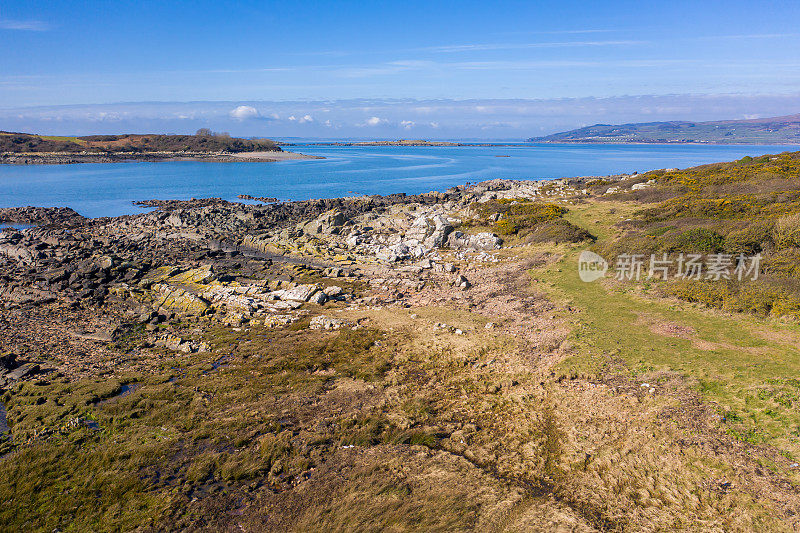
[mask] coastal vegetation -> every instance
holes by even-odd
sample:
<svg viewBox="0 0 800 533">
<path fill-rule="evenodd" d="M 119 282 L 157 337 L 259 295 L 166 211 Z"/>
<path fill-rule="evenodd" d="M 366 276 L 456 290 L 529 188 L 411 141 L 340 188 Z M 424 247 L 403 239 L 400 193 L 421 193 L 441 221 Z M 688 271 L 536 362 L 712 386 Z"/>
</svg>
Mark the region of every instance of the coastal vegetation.
<svg viewBox="0 0 800 533">
<path fill-rule="evenodd" d="M 25 208 L 0 211 L 2 220 L 35 220 L 43 227 L 1 233 L 0 381 L 9 431 L 0 444 L 0 522 L 5 530 L 209 530 L 274 531 L 346 530 L 611 531 L 652 530 L 788 531 L 800 528 L 800 385 L 800 329 L 795 305 L 800 224 L 800 153 L 787 153 L 686 169 L 542 183 L 498 180 L 423 195 L 241 204 L 216 199 L 148 202 L 149 212 L 93 221 L 68 210 Z M 615 279 L 613 272 L 618 256 L 682 253 L 763 255 L 758 280 Z M 588 284 L 578 276 L 578 257 L 589 249 L 605 257 L 613 273 Z"/>
<path fill-rule="evenodd" d="M 0 132 L 0 152 L 18 153 L 37 152 L 57 152 L 72 153 L 76 152 L 117 153 L 160 152 L 220 152 L 233 153 L 263 151 L 281 151 L 276 143 L 268 139 L 245 139 L 232 137 L 226 133 L 216 133 L 206 129 L 201 129 L 194 135 L 131 134 L 115 135 L 95 135 L 79 137 L 59 136 L 44 136 L 22 133 Z"/>
<path fill-rule="evenodd" d="M 718 254 L 733 261 L 742 256 L 760 256 L 761 269 L 757 280 L 726 279 L 721 283 L 704 279 L 673 279 L 658 288 L 671 296 L 727 310 L 752 312 L 764 315 L 800 315 L 800 286 L 798 279 L 800 260 L 800 153 L 793 152 L 679 170 L 648 172 L 645 179 L 652 180 L 652 186 L 609 195 L 604 198 L 630 202 L 638 207 L 630 219 L 620 224 L 621 233 L 618 238 L 598 243 L 596 249 L 613 263 L 620 253 L 674 257 L 678 254 Z"/>
<path fill-rule="evenodd" d="M 470 223 L 485 226 L 491 226 L 494 231 L 504 236 L 515 235 L 526 242 L 580 242 L 594 237 L 588 232 L 562 218 L 569 210 L 563 206 L 552 203 L 545 203 L 524 198 L 506 198 L 475 204 L 474 209 L 479 216 Z"/>
</svg>

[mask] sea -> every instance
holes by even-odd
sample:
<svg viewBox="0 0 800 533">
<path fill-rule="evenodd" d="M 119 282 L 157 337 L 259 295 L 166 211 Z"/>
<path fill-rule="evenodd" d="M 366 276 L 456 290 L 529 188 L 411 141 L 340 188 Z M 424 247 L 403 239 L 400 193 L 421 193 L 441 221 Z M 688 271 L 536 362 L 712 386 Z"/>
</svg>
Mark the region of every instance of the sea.
<svg viewBox="0 0 800 533">
<path fill-rule="evenodd" d="M 434 190 L 443 191 L 453 186 L 498 178 L 521 179 L 552 179 L 577 176 L 600 176 L 665 168 L 684 168 L 696 165 L 796 150 L 798 146 L 740 145 L 593 145 L 528 143 L 513 145 L 430 147 L 371 146 L 367 147 L 298 145 L 285 149 L 325 158 L 266 163 L 146 162 L 99 164 L 0 166 L 0 207 L 25 206 L 70 207 L 86 217 L 115 216 L 140 212 L 134 201 L 218 197 L 233 201 L 240 195 L 276 198 L 282 201 L 394 193 L 416 194 Z"/>
</svg>

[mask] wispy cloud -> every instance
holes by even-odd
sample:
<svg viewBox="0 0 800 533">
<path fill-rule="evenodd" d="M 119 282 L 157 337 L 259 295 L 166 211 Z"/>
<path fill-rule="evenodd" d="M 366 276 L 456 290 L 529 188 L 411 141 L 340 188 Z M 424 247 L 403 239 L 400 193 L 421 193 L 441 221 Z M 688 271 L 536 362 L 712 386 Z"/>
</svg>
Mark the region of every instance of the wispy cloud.
<svg viewBox="0 0 800 533">
<path fill-rule="evenodd" d="M 521 43 L 487 43 L 437 46 L 421 48 L 420 51 L 424 51 L 444 53 L 472 52 L 473 51 L 507 50 L 526 49 L 551 48 L 588 47 L 611 46 L 626 46 L 647 44 L 647 41 L 635 40 L 610 40 L 608 41 L 575 41 L 553 42 Z"/>
<path fill-rule="evenodd" d="M 761 34 L 741 34 L 719 35 L 703 35 L 689 38 L 689 40 L 703 41 L 726 40 L 760 40 L 783 39 L 800 37 L 800 33 L 765 33 Z"/>
<path fill-rule="evenodd" d="M 599 60 L 593 61 L 571 60 L 509 61 L 505 60 L 493 61 L 468 61 L 447 63 L 443 64 L 456 69 L 473 70 L 526 70 L 548 68 L 576 68 L 583 67 L 606 68 L 612 67 L 631 68 L 652 68 L 678 65 L 697 64 L 700 60 L 674 59 L 623 59 L 619 60 Z"/>
<path fill-rule="evenodd" d="M 413 131 L 415 138 L 520 138 L 597 123 L 619 123 L 664 120 L 713 120 L 742 117 L 746 115 L 775 116 L 796 113 L 799 94 L 795 93 L 780 95 L 707 94 L 654 96 L 649 95 L 596 98 L 430 100 L 386 99 L 208 102 L 152 102 L 38 107 L 0 110 L 0 120 L 6 129 L 37 132 L 57 135 L 121 133 L 127 131 L 192 132 L 201 127 L 248 136 L 329 136 L 334 130 L 341 137 L 401 138 Z"/>
<path fill-rule="evenodd" d="M 663 59 L 565 60 L 505 60 L 483 61 L 453 61 L 443 62 L 406 60 L 355 67 L 333 67 L 329 70 L 339 77 L 350 78 L 371 78 L 376 76 L 391 75 L 412 71 L 435 71 L 443 73 L 458 71 L 496 70 L 501 71 L 517 71 L 547 69 L 587 68 L 656 68 L 674 66 L 698 65 L 701 60 L 673 59 Z"/>
<path fill-rule="evenodd" d="M 424 47 L 402 48 L 394 48 L 390 51 L 397 53 L 418 52 L 463 52 L 475 50 L 504 50 L 536 48 L 575 47 L 626 45 L 641 44 L 645 41 L 635 40 L 610 40 L 608 41 L 576 41 L 532 43 L 495 43 L 460 45 L 437 45 Z M 289 52 L 288 55 L 309 56 L 345 57 L 357 55 L 362 56 L 386 53 L 386 50 L 378 48 L 347 50 L 320 50 L 296 52 Z M 544 31 L 536 32 L 504 32 L 493 34 L 497 36 L 526 35 L 574 35 L 612 32 L 617 30 L 593 29 L 585 29 L 582 30 Z"/>
<path fill-rule="evenodd" d="M 0 19 L 0 29 L 5 30 L 34 31 L 48 31 L 51 27 L 48 23 L 37 20 L 22 20 Z"/>
<path fill-rule="evenodd" d="M 572 30 L 564 30 L 546 31 L 530 32 L 536 34 L 581 34 L 602 33 L 606 33 L 613 32 L 619 30 L 605 29 L 574 29 Z"/>
<path fill-rule="evenodd" d="M 609 29 L 590 28 L 586 29 L 573 29 L 557 30 L 521 31 L 497 32 L 493 35 L 559 35 L 582 34 L 609 33 L 621 31 L 618 29 Z"/>
<path fill-rule="evenodd" d="M 420 60 L 398 60 L 380 64 L 360 66 L 356 67 L 344 67 L 342 68 L 334 67 L 334 71 L 341 77 L 354 78 L 369 77 L 377 75 L 385 75 L 398 73 L 413 70 L 429 69 L 438 67 L 438 63 L 432 61 Z"/>
</svg>

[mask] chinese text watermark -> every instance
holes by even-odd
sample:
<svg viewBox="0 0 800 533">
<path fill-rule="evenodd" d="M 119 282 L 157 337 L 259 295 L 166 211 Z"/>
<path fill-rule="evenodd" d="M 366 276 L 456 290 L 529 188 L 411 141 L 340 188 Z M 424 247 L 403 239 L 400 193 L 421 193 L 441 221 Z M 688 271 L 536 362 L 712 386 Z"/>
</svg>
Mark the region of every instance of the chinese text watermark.
<svg viewBox="0 0 800 533">
<path fill-rule="evenodd" d="M 658 254 L 632 254 L 624 253 L 617 255 L 613 270 L 615 279 L 622 281 L 637 281 L 655 279 L 666 280 L 671 279 L 714 280 L 758 280 L 762 256 L 758 254 L 754 255 L 716 253 L 712 254 L 684 254 L 670 255 L 666 253 Z M 579 257 L 579 277 L 586 282 L 591 282 L 604 277 L 609 268 L 608 262 L 598 254 L 584 250 Z"/>
</svg>

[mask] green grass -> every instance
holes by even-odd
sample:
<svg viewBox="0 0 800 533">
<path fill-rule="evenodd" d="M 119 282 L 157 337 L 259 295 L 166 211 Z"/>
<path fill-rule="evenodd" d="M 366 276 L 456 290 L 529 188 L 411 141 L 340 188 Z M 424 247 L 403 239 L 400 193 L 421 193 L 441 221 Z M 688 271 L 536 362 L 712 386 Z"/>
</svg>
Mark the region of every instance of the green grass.
<svg viewBox="0 0 800 533">
<path fill-rule="evenodd" d="M 362 435 L 365 442 L 406 441 L 416 443 L 431 441 L 425 433 L 401 434 L 379 416 L 348 417 L 346 409 L 328 416 L 344 418 L 328 430 L 325 426 L 303 435 L 304 446 L 299 447 L 291 429 L 296 411 L 326 392 L 331 381 L 341 378 L 379 380 L 388 367 L 387 351 L 396 342 L 376 330 L 322 332 L 253 328 L 247 333 L 219 327 L 205 334 L 216 350 L 212 353 L 164 357 L 161 371 L 144 377 L 134 375 L 73 381 L 63 378 L 24 383 L 3 396 L 15 440 L 0 442 L 0 502 L 0 530 L 130 530 L 175 516 L 185 516 L 188 501 L 218 487 L 242 494 L 255 478 L 280 484 L 280 473 L 296 476 L 314 466 L 320 448 Z M 135 381 L 141 384 L 132 394 L 115 398 L 124 383 Z M 228 365 L 215 367 L 223 355 L 228 356 Z M 380 337 L 382 346 L 373 346 Z"/>
<path fill-rule="evenodd" d="M 685 376 L 706 399 L 717 403 L 726 415 L 726 426 L 731 434 L 748 442 L 772 444 L 785 453 L 800 457 L 796 436 L 800 433 L 800 403 L 797 399 L 800 388 L 790 378 L 800 375 L 800 329 L 799 325 L 740 314 L 724 314 L 688 304 L 651 296 L 653 289 L 646 284 L 621 284 L 609 280 L 586 283 L 578 278 L 577 257 L 582 247 L 576 247 L 558 263 L 541 271 L 533 271 L 533 276 L 545 282 L 561 300 L 581 310 L 574 319 L 572 339 L 578 348 L 577 354 L 562 363 L 561 371 L 567 374 L 596 374 L 616 359 L 624 362 L 632 376 L 644 379 L 660 371 L 673 371 Z M 572 221 L 586 224 L 594 234 L 607 238 L 615 233 L 607 218 L 597 217 L 615 208 L 593 205 L 580 212 L 571 210 Z M 674 323 L 696 330 L 687 338 L 670 337 L 651 331 L 649 324 Z"/>
<path fill-rule="evenodd" d="M 39 137 L 45 140 L 68 142 L 78 143 L 76 144 L 84 145 L 87 143 L 86 141 L 73 136 L 49 136 L 39 135 Z"/>
</svg>

